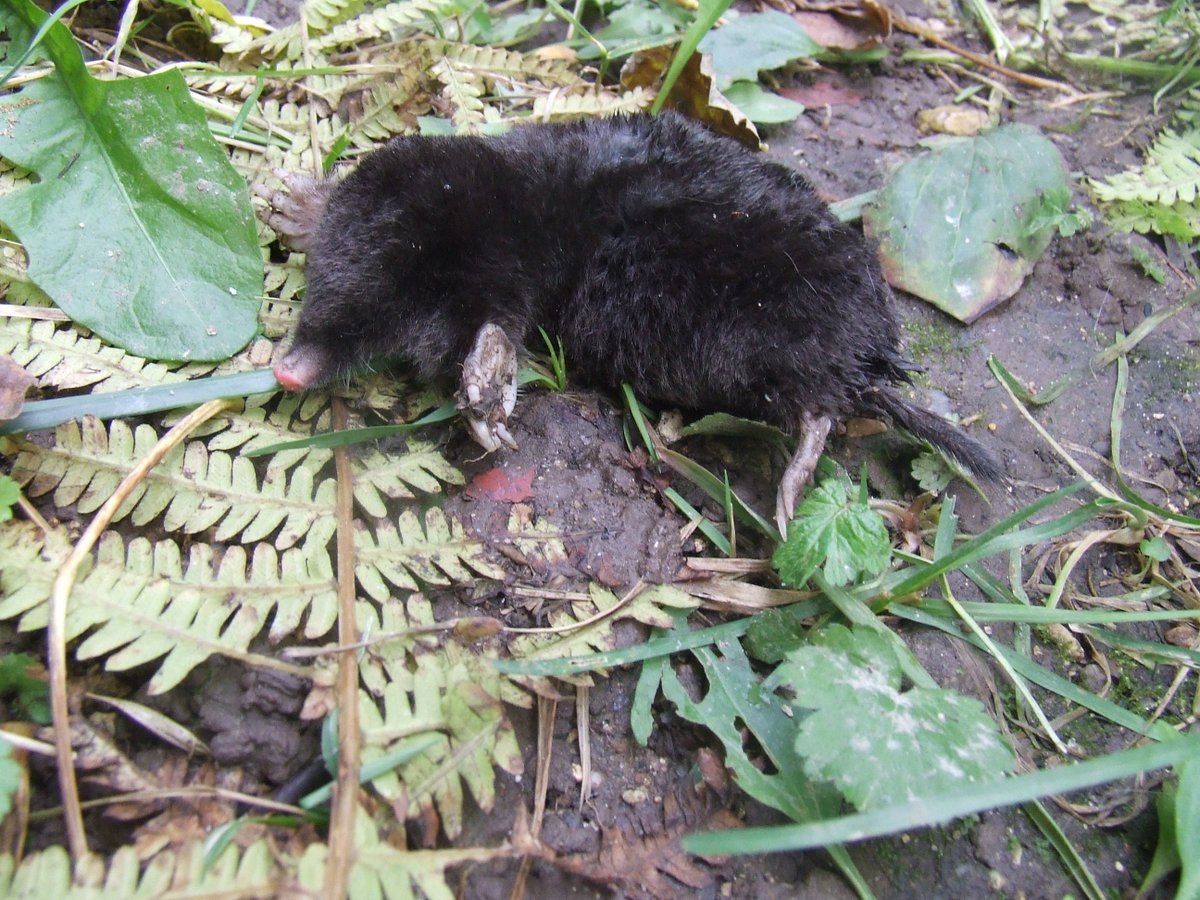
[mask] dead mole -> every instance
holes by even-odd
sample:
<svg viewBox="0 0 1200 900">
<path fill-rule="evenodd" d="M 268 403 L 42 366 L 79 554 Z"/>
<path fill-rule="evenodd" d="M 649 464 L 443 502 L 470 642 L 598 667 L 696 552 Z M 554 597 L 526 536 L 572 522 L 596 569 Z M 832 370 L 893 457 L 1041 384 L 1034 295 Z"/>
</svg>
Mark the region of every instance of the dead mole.
<svg viewBox="0 0 1200 900">
<path fill-rule="evenodd" d="M 834 421 L 853 415 L 882 417 L 937 446 L 980 477 L 998 478 L 1001 465 L 990 451 L 943 418 L 914 405 L 896 390 L 915 367 L 901 356 L 899 324 L 875 254 L 861 234 L 836 219 L 803 177 L 678 114 L 521 126 L 500 137 L 396 138 L 369 155 L 342 181 L 289 178 L 287 191 L 267 195 L 274 208 L 267 221 L 297 249 L 307 252 L 307 294 L 293 342 L 274 374 L 287 390 L 301 390 L 346 374 L 376 357 L 400 356 L 425 377 L 459 376 L 458 404 L 479 443 L 490 451 L 512 442 L 505 424 L 516 398 L 517 357 L 541 327 L 562 339 L 571 373 L 600 386 L 630 383 L 645 401 L 700 411 L 722 411 L 775 424 L 798 436 L 799 446 L 779 486 L 776 514 L 782 532 L 815 466 Z"/>
</svg>

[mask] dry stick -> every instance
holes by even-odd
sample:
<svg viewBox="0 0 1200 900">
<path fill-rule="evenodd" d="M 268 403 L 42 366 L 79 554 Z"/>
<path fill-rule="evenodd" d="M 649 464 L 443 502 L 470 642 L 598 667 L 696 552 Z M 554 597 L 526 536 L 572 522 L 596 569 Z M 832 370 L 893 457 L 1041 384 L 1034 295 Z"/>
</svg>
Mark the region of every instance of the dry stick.
<svg viewBox="0 0 1200 900">
<path fill-rule="evenodd" d="M 339 656 L 337 679 L 338 737 L 339 747 L 337 780 L 333 793 L 329 837 L 329 850 L 324 889 L 324 897 L 345 898 L 354 852 L 354 826 L 358 808 L 360 740 L 358 705 L 358 654 L 346 653 Z M 345 446 L 335 449 L 338 506 L 337 557 L 339 609 L 338 620 L 338 640 L 341 645 L 349 645 L 359 639 L 356 621 L 353 529 L 352 520 L 353 484 L 348 455 Z M 345 406 L 340 398 L 333 397 L 333 427 L 335 431 L 346 429 L 347 417 Z"/>
<path fill-rule="evenodd" d="M 893 16 L 893 22 L 896 27 L 964 58 L 978 65 L 1021 83 L 1033 87 L 1053 89 L 1070 94 L 1078 93 L 1075 88 L 1064 83 L 1020 72 L 995 62 L 984 56 L 962 48 L 944 39 L 927 29 L 901 17 Z"/>
<path fill-rule="evenodd" d="M 236 400 L 211 400 L 195 410 L 173 427 L 152 450 L 124 479 L 113 494 L 100 509 L 62 566 L 54 582 L 50 601 L 47 637 L 48 674 L 57 768 L 69 848 L 74 861 L 78 863 L 89 853 L 75 775 L 67 694 L 66 624 L 68 601 L 79 567 L 123 503 L 153 468 L 197 427 L 216 415 L 235 406 Z"/>
<path fill-rule="evenodd" d="M 557 701 L 538 694 L 538 726 L 537 745 L 538 755 L 534 794 L 534 810 L 533 817 L 528 829 L 528 836 L 535 844 L 539 841 L 548 792 L 550 767 L 553 748 L 554 722 L 557 709 Z M 523 900 L 525 893 L 528 875 L 532 862 L 532 855 L 526 855 L 522 860 L 510 894 L 510 900 Z"/>
</svg>

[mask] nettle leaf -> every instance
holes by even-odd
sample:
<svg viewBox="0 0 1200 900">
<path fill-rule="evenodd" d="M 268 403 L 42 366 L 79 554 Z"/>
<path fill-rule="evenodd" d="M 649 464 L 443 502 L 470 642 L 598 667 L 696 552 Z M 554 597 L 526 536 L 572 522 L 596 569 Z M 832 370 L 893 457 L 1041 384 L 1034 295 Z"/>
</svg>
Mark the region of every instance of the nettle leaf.
<svg viewBox="0 0 1200 900">
<path fill-rule="evenodd" d="M 981 703 L 951 690 L 918 688 L 901 691 L 901 671 L 894 649 L 880 633 L 832 625 L 817 634 L 812 645 L 793 651 L 771 679 L 795 690 L 795 705 L 812 710 L 800 726 L 794 742 L 808 776 L 830 782 L 856 807 L 865 810 L 950 791 L 965 783 L 996 780 L 1015 766 L 1015 757 Z"/>
<path fill-rule="evenodd" d="M 1 215 L 29 252 L 28 276 L 70 316 L 116 346 L 151 360 L 222 360 L 239 351 L 256 332 L 263 271 L 254 218 L 247 187 L 209 131 L 203 112 L 191 99 L 182 76 L 176 69 L 135 79 L 101 81 L 90 77 L 68 29 L 58 22 L 48 32 L 44 43 L 57 69 L 3 99 L 6 126 L 0 133 L 0 155 L 38 174 L 38 183 L 6 195 Z M 14 0 L 7 13 L 36 28 L 46 16 L 28 0 Z"/>
<path fill-rule="evenodd" d="M 856 580 L 861 575 L 872 576 L 882 573 L 889 563 L 891 552 L 889 536 L 883 518 L 860 499 L 850 496 L 853 486 L 844 476 L 825 480 L 806 496 L 788 530 L 787 540 L 774 552 L 773 563 L 785 585 L 797 587 L 804 585 L 818 569 L 823 569 L 824 578 L 832 584 L 843 585 Z"/>
<path fill-rule="evenodd" d="M 0 817 L 7 817 L 12 808 L 12 799 L 21 788 L 23 771 L 22 766 L 12 758 L 12 745 L 0 736 Z"/>
</svg>

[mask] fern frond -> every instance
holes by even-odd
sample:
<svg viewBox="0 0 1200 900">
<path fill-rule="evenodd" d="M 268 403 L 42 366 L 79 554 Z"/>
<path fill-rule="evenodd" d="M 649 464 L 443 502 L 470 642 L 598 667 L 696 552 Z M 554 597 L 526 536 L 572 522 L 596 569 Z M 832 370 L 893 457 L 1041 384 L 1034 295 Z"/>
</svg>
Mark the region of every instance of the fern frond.
<svg viewBox="0 0 1200 900">
<path fill-rule="evenodd" d="M 645 590 L 625 605 L 618 607 L 619 599 L 612 593 L 593 582 L 589 587 L 589 601 L 574 601 L 569 607 L 560 607 L 549 613 L 549 627 L 556 630 L 541 634 L 520 635 L 511 642 L 509 649 L 512 656 L 519 659 L 545 659 L 581 655 L 613 649 L 615 645 L 614 623 L 622 619 L 633 619 L 651 627 L 670 628 L 674 620 L 669 610 L 692 609 L 699 605 L 699 600 L 670 585 L 658 585 Z M 584 675 L 576 683 L 591 684 L 590 678 Z M 598 614 L 610 611 L 611 615 L 596 619 Z M 578 627 L 570 627 L 583 622 L 589 623 Z"/>
<path fill-rule="evenodd" d="M 185 375 L 180 372 L 181 364 L 167 364 L 148 361 L 106 344 L 96 337 L 84 337 L 71 323 L 40 321 L 18 317 L 0 318 L 0 352 L 9 354 L 44 386 L 67 390 L 93 386 L 98 390 L 112 391 L 185 380 Z"/>
<path fill-rule="evenodd" d="M 274 546 L 285 550 L 301 540 L 328 539 L 333 529 L 333 506 L 336 489 L 332 479 L 317 480 L 318 464 L 308 457 L 289 472 L 272 463 L 260 485 L 252 460 L 208 449 L 202 441 L 193 441 L 184 448 L 176 448 L 139 486 L 118 511 L 113 521 L 129 518 L 138 528 L 163 514 L 165 529 L 193 534 L 216 526 L 215 541 L 240 540 L 246 544 L 260 541 L 279 528 Z M 134 465 L 147 455 L 159 436 L 149 424 L 140 424 L 134 432 L 124 421 L 114 420 L 108 427 L 88 416 L 82 423 L 70 422 L 58 427 L 53 447 L 41 447 L 23 439 L 16 441 L 19 450 L 11 475 L 35 497 L 54 491 L 54 503 L 60 507 L 76 504 L 81 513 L 93 512 L 103 504 Z"/>
<path fill-rule="evenodd" d="M 137 537 L 126 546 L 118 533 L 104 533 L 95 560 L 80 574 L 68 608 L 67 638 L 74 639 L 87 635 L 75 653 L 80 660 L 107 656 L 106 669 L 123 670 L 162 659 L 148 687 L 152 695 L 167 691 L 213 654 L 240 658 L 270 620 L 269 638 L 275 643 L 295 632 L 304 620 L 306 638 L 322 637 L 333 625 L 337 609 L 336 584 L 328 551 L 311 543 L 279 554 L 268 544 L 259 544 L 250 552 L 239 546 L 219 549 L 204 543 L 191 543 L 185 567 L 178 543 L 167 539 L 154 544 Z M 43 536 L 27 523 L 9 523 L 0 527 L 0 621 L 17 618 L 20 631 L 40 630 L 46 626 L 51 585 L 70 546 L 64 530 Z"/>
<path fill-rule="evenodd" d="M 1104 207 L 1106 218 L 1117 230 L 1149 232 L 1173 236 L 1185 243 L 1196 241 L 1200 233 L 1200 127 L 1181 133 L 1167 129 L 1160 133 L 1147 152 L 1146 163 L 1100 181 L 1089 178 L 1089 186 L 1096 201 Z"/>
<path fill-rule="evenodd" d="M 433 53 L 452 60 L 458 68 L 471 71 L 492 80 L 512 85 L 533 81 L 548 85 L 564 86 L 581 84 L 581 78 L 563 60 L 545 59 L 532 53 L 524 54 L 500 48 L 448 42 L 441 42 Z"/>
<path fill-rule="evenodd" d="M 367 11 L 350 19 L 343 19 L 315 42 L 317 48 L 324 51 L 381 39 L 394 40 L 395 33 L 439 22 L 452 17 L 461 10 L 460 0 L 399 0 Z"/>
<path fill-rule="evenodd" d="M 387 515 L 387 507 L 381 495 L 394 499 L 414 499 L 414 489 L 427 494 L 441 492 L 441 483 L 464 484 L 465 479 L 460 470 L 453 466 L 429 443 L 409 439 L 405 454 L 387 454 L 377 451 L 371 451 L 355 465 L 355 498 L 368 514 L 381 518 Z"/>
<path fill-rule="evenodd" d="M 451 106 L 451 119 L 460 131 L 468 131 L 485 122 L 484 107 L 481 97 L 485 91 L 482 77 L 469 68 L 458 65 L 454 60 L 444 57 L 433 64 L 430 72 L 442 86 L 442 95 Z"/>
<path fill-rule="evenodd" d="M 360 668 L 367 690 L 360 693 L 360 714 L 364 737 L 364 761 L 395 751 L 414 735 L 440 734 L 440 739 L 424 754 L 373 781 L 374 788 L 391 801 L 406 795 L 410 802 L 407 815 L 415 816 L 424 805 L 435 804 L 447 835 L 454 838 L 461 828 L 464 785 L 484 811 L 492 809 L 495 800 L 494 767 L 499 767 L 516 776 L 523 772 L 523 759 L 501 702 L 506 684 L 486 657 L 473 648 L 465 648 L 450 639 L 435 646 L 408 636 L 371 647 Z M 435 624 L 431 605 L 425 597 L 415 593 L 404 604 L 390 603 L 377 610 L 360 605 L 360 627 L 373 634 L 404 634 L 407 629 Z"/>
<path fill-rule="evenodd" d="M 654 94 L 640 87 L 619 94 L 603 91 L 573 95 L 551 94 L 539 97 L 534 102 L 532 118 L 539 121 L 561 121 L 590 116 L 631 115 L 648 109 L 654 98 Z"/>
<path fill-rule="evenodd" d="M 282 870 L 283 860 L 276 855 L 267 839 L 259 839 L 243 850 L 231 844 L 206 868 L 206 846 L 200 840 L 161 850 L 145 866 L 133 844 L 121 847 L 108 859 L 92 854 L 73 866 L 65 848 L 54 846 L 26 855 L 18 868 L 10 855 L 0 856 L 0 895 L 11 897 L 53 896 L 57 900 L 90 900 L 99 896 L 126 897 L 156 897 L 168 895 L 184 884 L 189 892 L 209 896 L 269 896 L 277 894 L 279 883 L 290 874 Z"/>
<path fill-rule="evenodd" d="M 453 582 L 467 582 L 478 576 L 500 580 L 504 579 L 504 571 L 486 558 L 483 543 L 467 536 L 461 523 L 447 517 L 437 507 L 426 511 L 423 522 L 412 510 L 404 510 L 394 526 L 387 522 L 375 528 L 374 534 L 362 528 L 356 535 L 357 564 L 355 573 L 362 588 L 369 596 L 382 603 L 394 594 L 389 584 L 403 591 L 420 590 L 417 579 L 431 585 L 447 585 Z"/>
<path fill-rule="evenodd" d="M 1103 182 L 1091 181 L 1093 191 L 1100 202 L 1137 201 L 1170 206 L 1180 202 L 1189 204 L 1194 202 L 1200 189 L 1200 128 L 1182 134 L 1166 129 L 1160 134 L 1147 152 L 1146 164 L 1106 178 Z"/>
</svg>

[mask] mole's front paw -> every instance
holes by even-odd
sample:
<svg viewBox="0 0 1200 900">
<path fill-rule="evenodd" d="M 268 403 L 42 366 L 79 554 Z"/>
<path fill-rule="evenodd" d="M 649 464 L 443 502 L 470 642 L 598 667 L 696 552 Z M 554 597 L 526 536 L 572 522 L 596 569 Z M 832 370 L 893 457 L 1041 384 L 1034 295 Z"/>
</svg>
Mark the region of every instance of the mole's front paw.
<svg viewBox="0 0 1200 900">
<path fill-rule="evenodd" d="M 516 450 L 517 446 L 506 426 L 507 417 L 515 407 L 518 369 L 516 347 L 500 326 L 488 323 L 479 330 L 473 347 L 463 364 L 463 373 L 460 389 L 456 394 L 457 408 L 461 411 L 477 442 L 489 452 L 499 449 L 502 444 Z"/>
<path fill-rule="evenodd" d="M 334 182 L 328 179 L 318 179 L 282 170 L 275 170 L 275 174 L 284 183 L 282 188 L 257 183 L 252 186 L 253 193 L 268 203 L 268 208 L 262 218 L 274 230 L 288 247 L 299 252 L 308 252 L 313 244 L 318 225 L 328 203 Z"/>
</svg>

